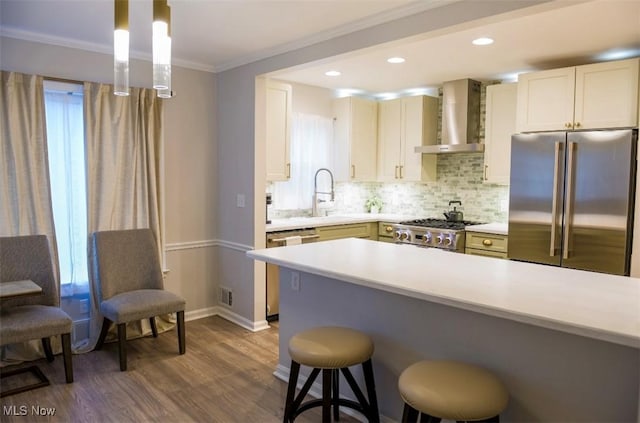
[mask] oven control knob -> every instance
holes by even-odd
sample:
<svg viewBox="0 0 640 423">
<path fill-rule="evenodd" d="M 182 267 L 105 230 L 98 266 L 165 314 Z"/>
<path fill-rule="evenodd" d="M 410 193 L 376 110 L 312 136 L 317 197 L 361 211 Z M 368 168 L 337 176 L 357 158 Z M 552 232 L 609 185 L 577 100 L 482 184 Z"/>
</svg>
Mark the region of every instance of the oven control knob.
<svg viewBox="0 0 640 423">
<path fill-rule="evenodd" d="M 429 232 L 427 232 L 424 236 L 424 243 L 427 244 L 431 243 L 432 239 L 432 234 Z"/>
<path fill-rule="evenodd" d="M 447 246 L 451 246 L 453 241 L 451 237 L 448 237 L 444 239 L 444 245 Z"/>
<path fill-rule="evenodd" d="M 439 245 L 443 243 L 444 238 L 443 234 L 439 234 L 436 238 L 437 244 L 439 244 Z"/>
<path fill-rule="evenodd" d="M 399 237 L 401 241 L 402 240 L 403 241 L 408 239 L 408 234 L 406 232 L 402 232 Z"/>
</svg>

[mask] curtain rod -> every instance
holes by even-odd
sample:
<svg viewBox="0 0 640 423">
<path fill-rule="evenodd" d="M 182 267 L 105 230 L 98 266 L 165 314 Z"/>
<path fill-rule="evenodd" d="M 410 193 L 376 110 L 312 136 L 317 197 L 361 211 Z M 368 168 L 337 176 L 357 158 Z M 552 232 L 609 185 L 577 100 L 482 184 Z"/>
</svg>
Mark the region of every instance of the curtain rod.
<svg viewBox="0 0 640 423">
<path fill-rule="evenodd" d="M 59 82 L 77 84 L 83 85 L 84 81 L 75 80 L 62 78 L 55 77 L 43 76 L 43 79 L 46 80 Z"/>
</svg>

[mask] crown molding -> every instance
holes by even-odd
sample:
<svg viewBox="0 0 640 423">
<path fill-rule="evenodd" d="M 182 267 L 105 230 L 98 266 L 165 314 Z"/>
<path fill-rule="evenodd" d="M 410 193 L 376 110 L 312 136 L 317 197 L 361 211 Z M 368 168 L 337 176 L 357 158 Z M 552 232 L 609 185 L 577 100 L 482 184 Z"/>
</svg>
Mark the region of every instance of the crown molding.
<svg viewBox="0 0 640 423">
<path fill-rule="evenodd" d="M 397 8 L 390 11 L 386 11 L 358 20 L 288 43 L 283 44 L 232 60 L 228 61 L 216 66 L 216 72 L 220 72 L 228 70 L 274 56 L 322 42 L 388 22 L 460 1 L 462 0 L 420 0 Z"/>
<path fill-rule="evenodd" d="M 368 17 L 344 24 L 335 28 L 302 38 L 292 42 L 286 43 L 235 59 L 228 61 L 216 66 L 215 65 L 180 59 L 174 55 L 172 59 L 173 64 L 180 67 L 213 73 L 217 73 L 280 54 L 295 50 L 381 24 L 460 1 L 461 0 L 422 0 L 413 2 L 389 11 L 384 11 Z M 0 30 L 0 35 L 5 37 L 60 46 L 111 55 L 113 54 L 113 46 L 94 43 L 63 37 L 59 37 L 31 31 L 27 31 L 12 27 L 2 26 Z M 130 58 L 152 62 L 152 53 L 130 50 Z"/>
<path fill-rule="evenodd" d="M 10 38 L 39 43 L 54 45 L 62 47 L 77 49 L 98 53 L 109 55 L 113 55 L 113 47 L 102 44 L 87 42 L 69 38 L 53 36 L 46 34 L 18 29 L 4 26 L 0 28 L 0 36 Z M 217 72 L 214 66 L 205 64 L 181 59 L 174 56 L 171 61 L 173 65 L 185 68 L 213 73 Z M 136 50 L 130 50 L 130 58 L 140 60 L 152 62 L 152 54 L 147 52 L 143 52 Z"/>
</svg>

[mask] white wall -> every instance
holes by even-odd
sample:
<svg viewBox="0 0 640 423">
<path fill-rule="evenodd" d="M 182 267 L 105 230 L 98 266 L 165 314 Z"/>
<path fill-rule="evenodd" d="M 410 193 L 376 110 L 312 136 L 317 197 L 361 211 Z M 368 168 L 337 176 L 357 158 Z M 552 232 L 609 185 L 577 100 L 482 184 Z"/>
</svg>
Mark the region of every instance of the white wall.
<svg viewBox="0 0 640 423">
<path fill-rule="evenodd" d="M 215 114 L 216 84 L 214 74 L 185 69 L 174 66 L 172 70 L 172 85 L 178 96 L 165 101 L 165 229 L 167 252 L 167 266 L 170 271 L 165 284 L 167 289 L 184 296 L 187 302 L 187 318 L 207 313 L 218 302 L 215 295 L 217 284 L 217 255 L 215 249 L 218 175 L 213 164 L 217 163 Z M 4 70 L 82 81 L 113 83 L 113 59 L 111 55 L 3 37 L 0 41 L 0 67 Z M 151 63 L 132 59 L 130 66 L 130 82 L 132 86 L 150 86 L 152 70 Z"/>
<path fill-rule="evenodd" d="M 233 312 L 252 322 L 261 322 L 264 318 L 264 275 L 259 271 L 254 272 L 254 265 L 245 258 L 242 250 L 264 245 L 264 203 L 265 175 L 254 173 L 252 163 L 260 163 L 261 157 L 255 153 L 264 154 L 264 146 L 256 143 L 255 125 L 255 106 L 256 102 L 255 91 L 256 77 L 277 70 L 322 59 L 350 51 L 425 33 L 440 34 L 448 30 L 474 26 L 470 22 L 481 19 L 507 19 L 510 13 L 525 13 L 518 9 L 543 4 L 545 0 L 478 0 L 455 3 L 353 33 L 226 71 L 217 74 L 217 91 L 218 125 L 217 129 L 219 182 L 218 203 L 218 217 L 219 237 L 231 246 L 224 254 L 224 260 L 220 260 L 221 284 L 232 287 L 250 298 L 239 298 L 235 294 Z M 237 194 L 246 195 L 247 202 L 244 208 L 235 207 Z"/>
</svg>

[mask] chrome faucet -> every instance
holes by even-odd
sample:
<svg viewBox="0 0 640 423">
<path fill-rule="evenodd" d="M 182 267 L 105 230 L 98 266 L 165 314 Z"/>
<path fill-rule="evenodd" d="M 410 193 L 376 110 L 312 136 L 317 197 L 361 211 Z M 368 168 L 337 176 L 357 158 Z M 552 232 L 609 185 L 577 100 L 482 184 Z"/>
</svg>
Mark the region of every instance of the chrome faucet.
<svg viewBox="0 0 640 423">
<path fill-rule="evenodd" d="M 330 201 L 334 201 L 335 196 L 334 187 L 334 178 L 332 173 L 329 169 L 325 168 L 321 168 L 316 171 L 314 178 L 314 192 L 312 202 L 312 216 L 320 216 L 318 204 L 321 202 L 324 202 L 328 200 L 320 200 L 318 197 L 319 194 L 324 195 L 330 195 Z M 322 171 L 326 171 L 329 175 L 331 179 L 331 192 L 321 192 L 317 190 L 317 182 L 318 174 Z"/>
</svg>

